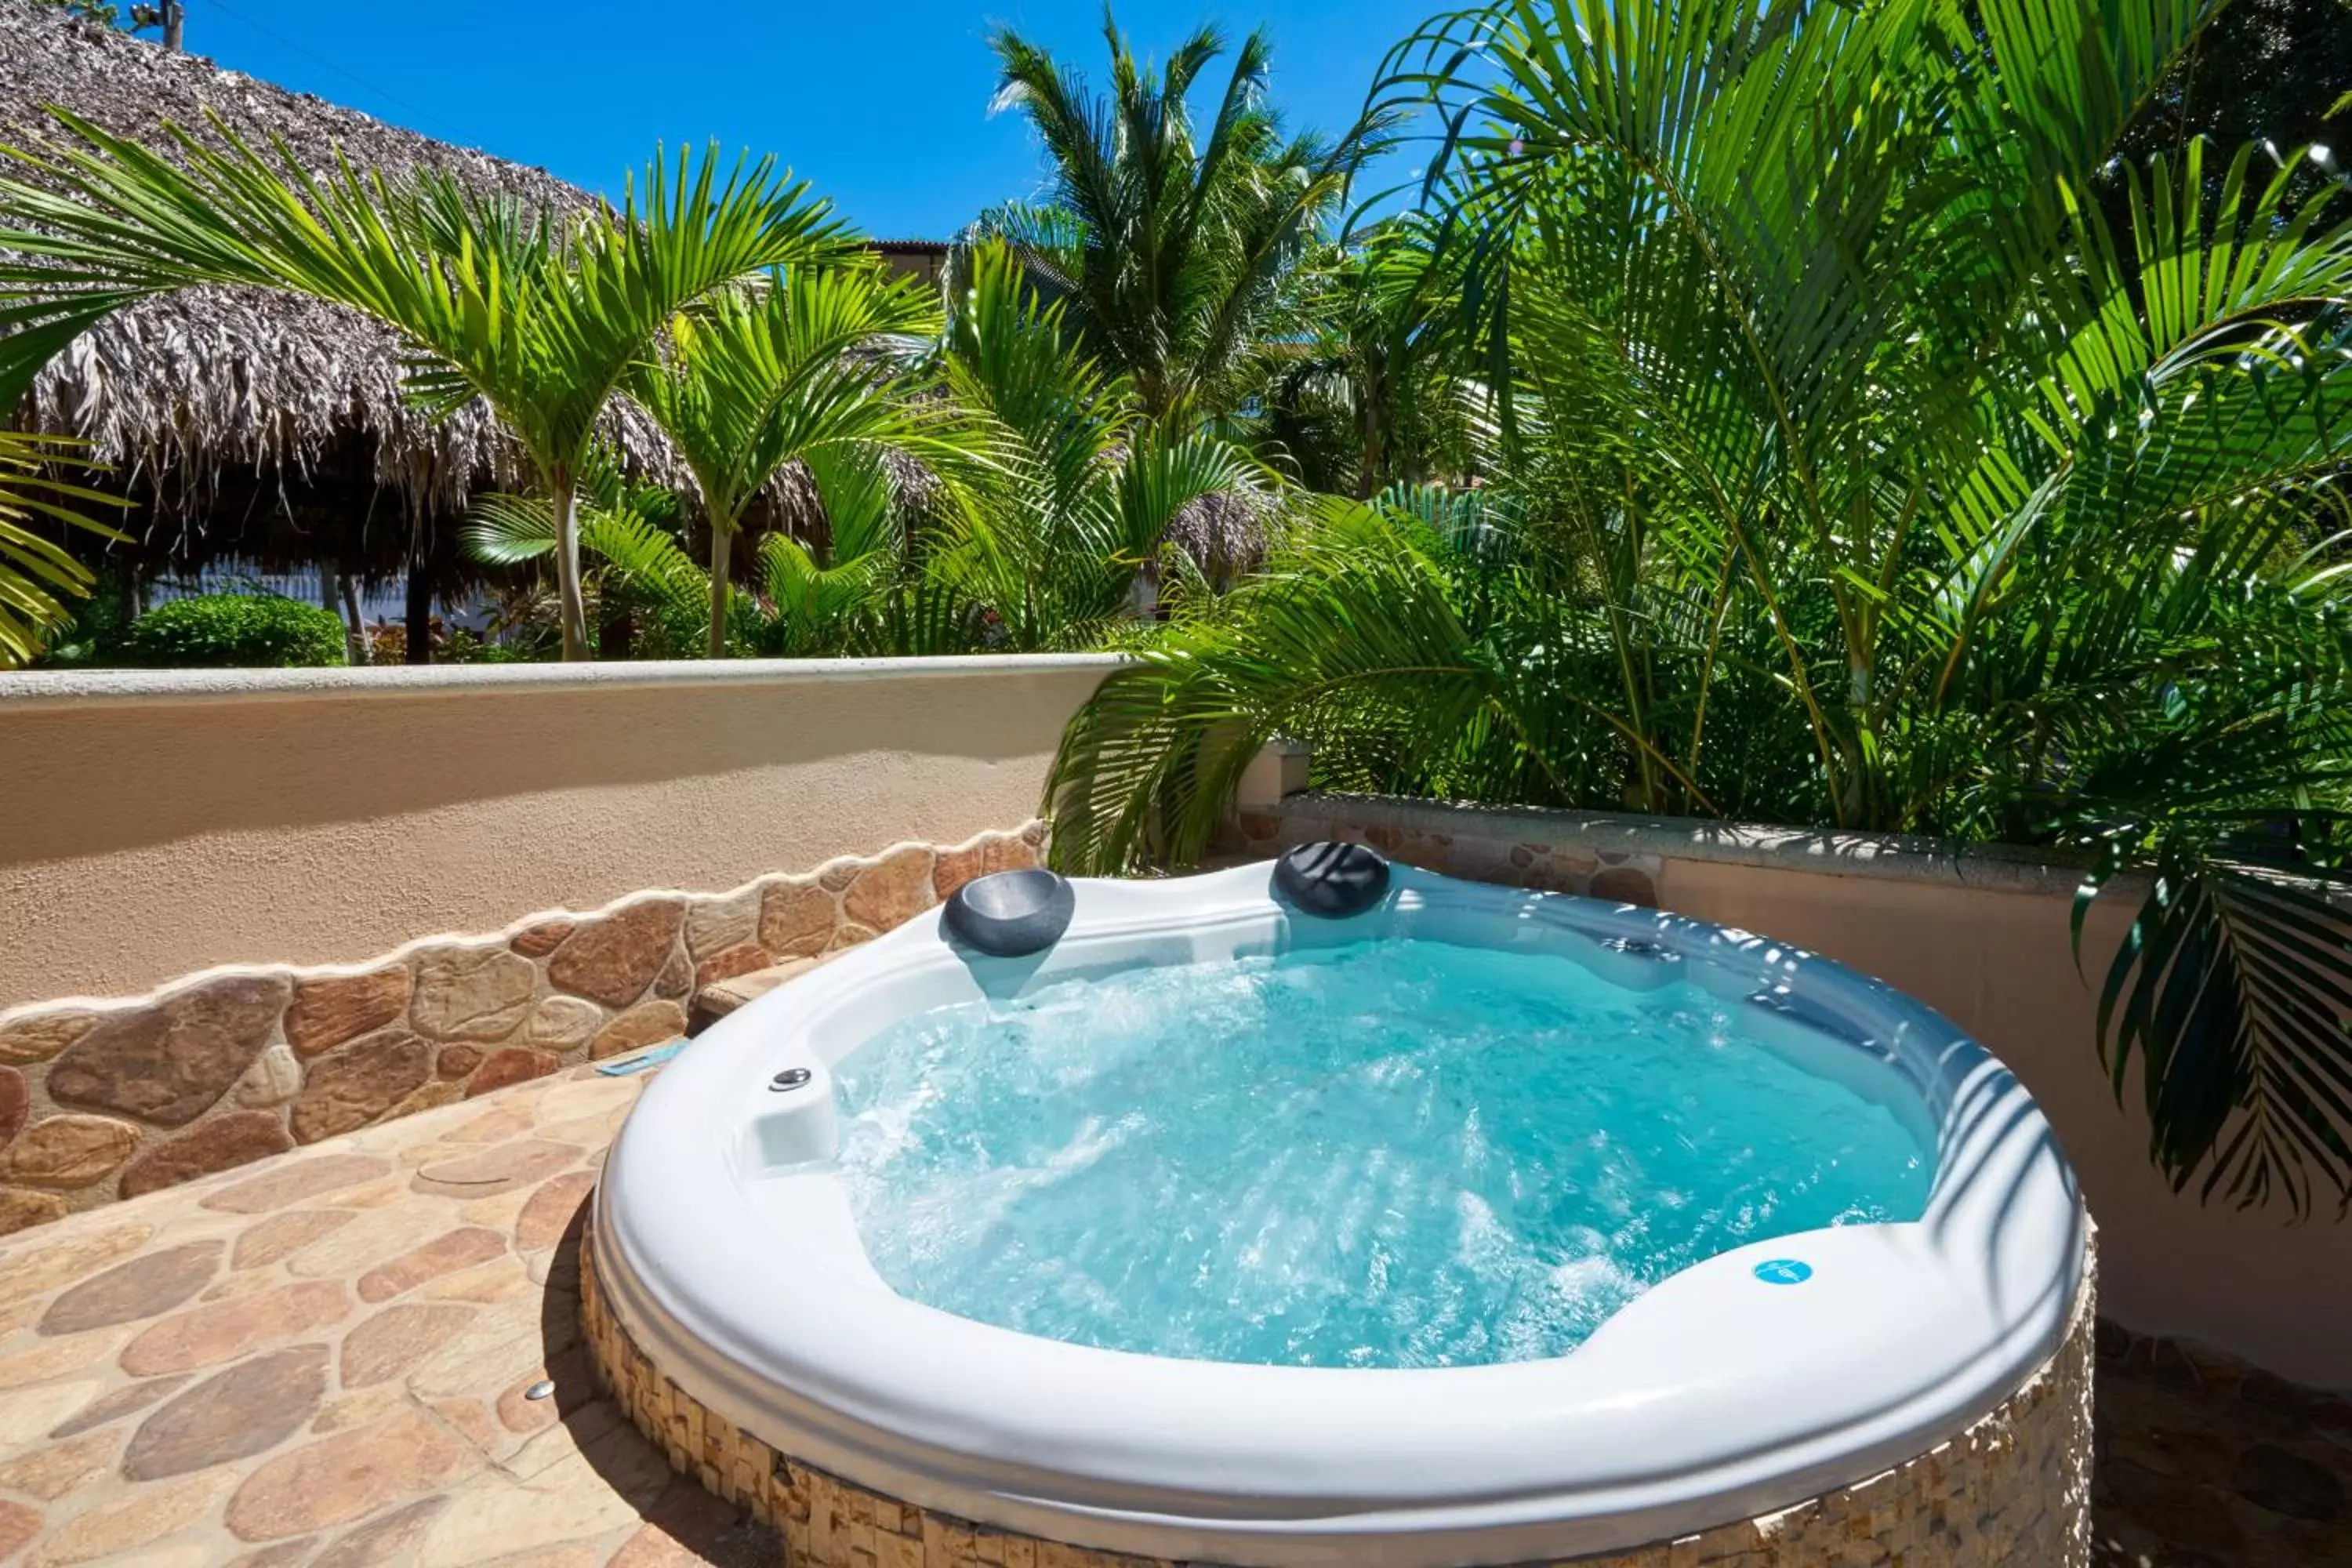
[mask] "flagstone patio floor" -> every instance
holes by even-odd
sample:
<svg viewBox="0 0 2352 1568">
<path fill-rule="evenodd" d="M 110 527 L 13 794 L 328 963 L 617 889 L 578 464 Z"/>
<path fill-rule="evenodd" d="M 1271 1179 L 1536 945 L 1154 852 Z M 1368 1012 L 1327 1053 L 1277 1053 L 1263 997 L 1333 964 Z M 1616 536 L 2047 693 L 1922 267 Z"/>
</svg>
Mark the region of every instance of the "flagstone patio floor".
<svg viewBox="0 0 2352 1568">
<path fill-rule="evenodd" d="M 780 1542 L 667 1465 L 593 1389 L 577 1325 L 577 1238 L 600 1159 L 648 1075 L 609 1079 L 581 1068 L 0 1239 L 0 1561 L 14 1568 L 103 1562 L 129 1568 L 348 1568 L 393 1563 L 585 1568 L 781 1563 Z M 2333 1568 L 2352 1564 L 2352 1409 L 2252 1384 L 2220 1389 L 2192 1363 L 2116 1343 L 2100 1368 L 2099 1568 Z"/>
</svg>

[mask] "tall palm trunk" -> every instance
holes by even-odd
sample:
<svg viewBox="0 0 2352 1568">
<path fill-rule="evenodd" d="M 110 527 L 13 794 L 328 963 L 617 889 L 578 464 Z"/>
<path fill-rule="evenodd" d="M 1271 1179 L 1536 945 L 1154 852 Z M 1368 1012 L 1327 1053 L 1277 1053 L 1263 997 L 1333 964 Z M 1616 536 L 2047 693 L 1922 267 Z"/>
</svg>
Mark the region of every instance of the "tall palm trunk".
<svg viewBox="0 0 2352 1568">
<path fill-rule="evenodd" d="M 343 616 L 342 595 L 347 592 L 347 579 L 331 555 L 322 555 L 318 563 L 320 605 L 341 619 Z M 362 663 L 360 632 L 355 621 L 345 621 L 346 660 L 348 664 L 356 665 Z"/>
<path fill-rule="evenodd" d="M 593 658 L 587 636 L 584 600 L 580 566 L 576 483 L 568 467 L 559 467 L 552 477 L 551 503 L 557 531 L 556 550 L 562 658 L 566 661 L 583 661 Z"/>
<path fill-rule="evenodd" d="M 711 521 L 712 537 L 709 578 L 709 623 L 707 657 L 719 660 L 726 657 L 727 614 L 730 598 L 729 585 L 734 531 L 731 525 L 723 525 L 716 516 Z"/>
<path fill-rule="evenodd" d="M 352 578 L 348 573 L 338 573 L 338 584 L 341 601 L 341 609 L 346 621 L 350 662 L 356 667 L 370 663 L 369 647 L 364 619 Z"/>
</svg>

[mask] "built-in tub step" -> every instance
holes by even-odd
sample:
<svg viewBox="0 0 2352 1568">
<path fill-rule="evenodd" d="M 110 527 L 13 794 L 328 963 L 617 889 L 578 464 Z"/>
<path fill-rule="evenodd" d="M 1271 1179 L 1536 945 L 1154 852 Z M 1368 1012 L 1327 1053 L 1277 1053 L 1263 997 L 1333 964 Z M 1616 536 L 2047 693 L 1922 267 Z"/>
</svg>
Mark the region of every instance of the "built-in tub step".
<svg viewBox="0 0 2352 1568">
<path fill-rule="evenodd" d="M 688 1035 L 698 1034 L 719 1020 L 788 982 L 824 964 L 838 953 L 795 959 L 705 984 L 695 993 L 689 1009 Z"/>
</svg>

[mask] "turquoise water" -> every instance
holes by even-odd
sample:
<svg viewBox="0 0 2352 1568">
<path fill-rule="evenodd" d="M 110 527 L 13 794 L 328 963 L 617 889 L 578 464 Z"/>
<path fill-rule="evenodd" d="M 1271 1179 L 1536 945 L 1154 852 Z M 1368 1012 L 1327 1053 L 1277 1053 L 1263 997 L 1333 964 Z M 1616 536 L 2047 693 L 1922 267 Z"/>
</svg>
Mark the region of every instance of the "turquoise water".
<svg viewBox="0 0 2352 1568">
<path fill-rule="evenodd" d="M 1932 1159 L 1885 1110 L 1741 1037 L 1738 1007 L 1683 982 L 1646 993 L 1614 986 L 1562 957 L 1384 940 L 1333 950 L 1134 972 L 1049 986 L 1017 1003 L 951 1006 L 903 1020 L 837 1064 L 844 1173 L 869 1256 L 899 1294 L 982 1321 L 1083 1344 L 1189 1358 L 1281 1364 L 1417 1367 L 1519 1361 L 1566 1354 L 1643 1289 L 1706 1257 L 1752 1241 L 1830 1225 L 1917 1218 L 1932 1179 Z"/>
</svg>

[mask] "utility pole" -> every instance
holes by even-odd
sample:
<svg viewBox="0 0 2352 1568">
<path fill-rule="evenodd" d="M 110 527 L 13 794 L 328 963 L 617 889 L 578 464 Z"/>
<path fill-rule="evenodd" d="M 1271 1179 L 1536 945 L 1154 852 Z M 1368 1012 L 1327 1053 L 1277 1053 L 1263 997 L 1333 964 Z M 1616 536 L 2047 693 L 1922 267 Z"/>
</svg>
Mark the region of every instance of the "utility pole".
<svg viewBox="0 0 2352 1568">
<path fill-rule="evenodd" d="M 169 52 L 182 52 L 184 19 L 184 0 L 159 0 L 155 5 L 135 4 L 131 10 L 131 27 L 137 31 L 152 26 L 161 28 L 163 45 Z"/>
</svg>

